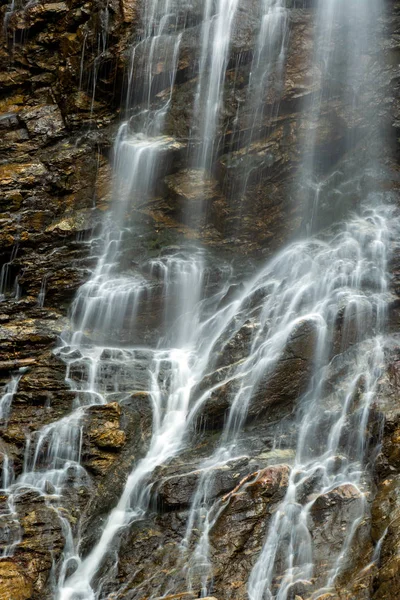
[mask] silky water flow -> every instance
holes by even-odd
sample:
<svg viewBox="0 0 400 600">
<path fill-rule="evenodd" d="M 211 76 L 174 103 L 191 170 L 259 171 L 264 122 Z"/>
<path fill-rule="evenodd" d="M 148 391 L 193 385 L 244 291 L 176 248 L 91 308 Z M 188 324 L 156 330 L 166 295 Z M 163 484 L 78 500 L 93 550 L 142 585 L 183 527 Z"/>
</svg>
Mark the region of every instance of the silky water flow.
<svg viewBox="0 0 400 600">
<path fill-rule="evenodd" d="M 189 589 L 204 597 L 212 593 L 214 567 L 209 537 L 226 501 L 213 498 L 212 489 L 216 471 L 248 454 L 242 433 L 259 388 L 267 388 L 290 343 L 301 332 L 309 332 L 311 370 L 296 413 L 297 444 L 285 497 L 270 520 L 262 547 L 250 573 L 247 588 L 250 600 L 288 600 L 304 583 L 314 599 L 335 587 L 363 520 L 367 517 L 368 462 L 371 454 L 366 427 L 384 363 L 386 307 L 389 300 L 387 264 L 397 221 L 396 213 L 380 192 L 365 192 L 361 182 L 365 173 L 379 170 L 374 148 L 362 163 L 333 174 L 318 152 L 319 125 L 323 117 L 322 104 L 339 95 L 351 105 L 354 118 L 364 109 L 362 89 L 368 79 L 368 66 L 356 59 L 375 38 L 370 35 L 380 11 L 379 0 L 356 0 L 350 4 L 337 0 L 317 3 L 312 71 L 320 89 L 304 107 L 302 155 L 296 186 L 304 199 L 303 236 L 285 247 L 231 294 L 232 284 L 243 278 L 221 260 L 218 266 L 218 286 L 207 287 L 212 261 L 199 244 L 187 244 L 156 257 L 144 257 L 140 271 L 125 268 L 123 259 L 126 244 L 139 233 L 126 217 L 133 207 L 145 206 L 155 192 L 157 179 L 169 154 L 180 149 L 180 144 L 163 132 L 172 101 L 184 30 L 186 3 L 169 0 L 152 0 L 144 6 L 143 37 L 133 46 L 126 104 L 140 106 L 139 112 L 130 112 L 118 131 L 114 152 L 113 206 L 100 234 L 90 242 L 98 262 L 88 282 L 79 289 L 71 310 L 71 325 L 56 352 L 66 362 L 66 377 L 75 405 L 69 416 L 42 428 L 27 440 L 23 473 L 15 478 L 8 456 L 3 458 L 2 486 L 8 497 L 8 511 L 14 518 L 5 555 L 11 557 L 21 538 L 13 501 L 27 487 L 39 491 L 58 514 L 66 538 L 61 563 L 53 567 L 54 597 L 58 600 L 98 600 L 106 598 L 118 567 L 119 534 L 147 514 L 151 506 L 151 474 L 185 448 L 209 398 L 222 387 L 229 386 L 229 409 L 218 445 L 199 467 L 200 475 L 180 546 L 179 569 Z M 87 553 L 82 554 L 80 534 L 74 535 L 62 508 L 67 485 L 88 485 L 89 477 L 81 463 L 83 433 L 87 408 L 117 400 L 124 404 L 139 377 L 152 409 L 152 434 L 146 454 L 136 462 L 123 487 L 122 493 Z M 196 119 L 189 164 L 207 174 L 212 171 L 221 140 L 218 126 L 224 106 L 225 78 L 240 0 L 205 1 L 203 9 L 198 56 L 198 83 L 193 103 Z M 272 78 L 283 83 L 286 47 L 290 34 L 290 12 L 282 0 L 260 0 L 260 29 L 255 38 L 249 89 L 246 100 L 247 142 L 255 141 L 264 110 L 265 90 Z M 318 497 L 345 485 L 357 500 L 338 549 L 323 574 L 316 573 L 311 512 Z M 221 380 L 200 391 L 199 385 L 216 364 L 217 357 L 251 317 L 252 327 L 247 355 Z M 158 294 L 164 299 L 158 343 L 142 341 L 141 308 Z M 19 373 L 8 385 L 0 402 L 1 417 L 6 420 L 19 379 Z M 330 393 L 328 382 L 342 355 L 336 356 L 338 345 L 347 362 L 345 375 Z M 320 220 L 327 197 L 337 200 L 342 219 Z M 157 81 L 157 61 L 161 51 L 166 63 L 163 86 Z M 362 198 L 357 210 L 347 204 L 355 189 Z M 341 340 L 336 339 L 334 325 L 342 319 Z M 139 68 L 141 91 L 135 89 L 134 74 Z M 169 92 L 157 97 L 157 86 Z M 349 151 L 354 140 L 345 139 Z"/>
</svg>

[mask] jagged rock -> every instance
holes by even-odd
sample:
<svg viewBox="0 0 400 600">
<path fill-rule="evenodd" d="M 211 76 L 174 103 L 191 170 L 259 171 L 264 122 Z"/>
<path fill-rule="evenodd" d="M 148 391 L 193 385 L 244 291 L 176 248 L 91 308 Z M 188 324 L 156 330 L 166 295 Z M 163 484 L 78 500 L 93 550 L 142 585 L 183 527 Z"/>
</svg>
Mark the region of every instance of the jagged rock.
<svg viewBox="0 0 400 600">
<path fill-rule="evenodd" d="M 15 500 L 15 508 L 20 525 L 22 538 L 12 558 L 0 560 L 0 597 L 6 599 L 27 600 L 27 599 L 43 597 L 46 592 L 49 573 L 54 559 L 60 556 L 64 545 L 64 539 L 60 520 L 55 509 L 45 503 L 45 498 L 33 491 L 28 491 L 19 495 Z"/>
<path fill-rule="evenodd" d="M 220 498 L 221 508 L 216 524 L 210 534 L 212 556 L 218 556 L 218 561 L 214 561 L 214 587 L 215 598 L 224 598 L 244 594 L 245 581 L 258 548 L 262 543 L 270 517 L 284 493 L 288 482 L 289 469 L 285 464 L 252 473 L 239 482 L 233 490 Z M 124 598 L 129 599 L 138 598 L 149 594 L 151 589 L 165 589 L 166 596 L 180 597 L 185 587 L 185 576 L 181 569 L 182 550 L 179 544 L 185 532 L 187 513 L 181 512 L 168 512 L 162 514 L 155 520 L 135 524 L 130 533 L 123 542 L 120 553 L 119 578 L 126 583 L 124 590 Z M 153 574 L 152 581 L 146 575 L 150 568 Z M 191 582 L 197 586 L 197 577 Z"/>
<path fill-rule="evenodd" d="M 52 139 L 61 137 L 64 133 L 65 126 L 62 117 L 61 112 L 57 105 L 45 105 L 36 107 L 30 110 L 25 110 L 20 113 L 20 117 L 25 125 L 28 132 L 31 137 L 40 136 L 47 142 Z"/>
<path fill-rule="evenodd" d="M 51 355 L 73 294 L 94 268 L 88 241 L 112 198 L 110 151 L 116 133 L 132 41 L 144 39 L 139 17 L 147 1 L 71 2 L 31 3 L 15 11 L 1 31 L 0 66 L 0 208 L 0 268 L 10 261 L 9 280 L 0 316 L 2 358 L 10 367 L 1 371 L 2 384 L 14 369 L 34 361 L 20 382 L 0 447 L 14 460 L 16 475 L 21 472 L 26 435 L 70 412 L 73 395 L 64 383 L 65 365 Z M 319 70 L 311 70 L 315 1 L 288 1 L 290 28 L 283 88 L 268 80 L 265 86 L 265 111 L 259 115 L 260 133 L 253 139 L 249 131 L 249 112 L 237 110 L 246 101 L 251 61 L 250 42 L 260 32 L 259 0 L 240 0 L 224 89 L 225 109 L 218 127 L 218 169 L 205 177 L 208 204 L 205 227 L 197 232 L 181 222 L 178 205 L 194 205 L 201 191 L 203 174 L 184 167 L 188 136 L 196 147 L 198 132 L 192 103 L 198 84 L 197 54 L 204 1 L 170 2 L 179 6 L 177 25 L 188 28 L 182 37 L 177 76 L 165 129 L 174 143 L 156 191 L 169 197 L 150 199 L 152 204 L 130 209 L 127 226 L 134 224 L 138 232 L 133 244 L 123 250 L 127 264 L 182 239 L 200 240 L 217 254 L 244 255 L 263 261 L 299 229 L 304 195 L 294 175 L 300 160 L 299 146 L 310 123 L 300 109 L 320 93 Z M 234 490 L 238 479 L 259 468 L 252 461 L 268 464 L 293 461 L 294 419 L 279 436 L 283 449 L 271 450 L 276 431 L 266 430 L 269 421 L 280 419 L 294 409 L 312 374 L 315 336 L 311 323 L 304 323 L 291 339 L 274 372 L 260 381 L 249 407 L 246 440 L 255 457 L 217 472 L 212 496 L 225 503 L 211 537 L 215 571 L 215 595 L 218 600 L 245 598 L 247 577 L 263 542 L 270 518 L 286 492 L 288 466 L 269 466 L 256 481 L 251 474 Z M 93 478 L 89 489 L 65 492 L 69 513 L 77 521 L 83 509 L 84 553 L 92 547 L 107 513 L 116 503 L 128 473 L 147 447 L 151 426 L 149 379 L 143 360 L 122 375 L 121 393 L 107 389 L 109 406 L 88 408 L 85 415 L 84 458 Z M 158 491 L 167 510 L 149 516 L 126 532 L 122 544 L 118 577 L 127 599 L 159 596 L 186 599 L 193 597 L 177 567 L 187 519 L 185 512 L 199 479 L 199 462 L 214 451 L 219 432 L 204 431 L 193 440 L 192 475 L 176 460 L 158 470 Z M 372 587 L 364 576 L 354 583 L 356 570 L 367 565 L 371 550 L 363 524 L 355 539 L 354 553 L 361 562 L 340 581 L 341 590 L 324 596 L 349 600 L 392 600 L 398 589 L 398 444 L 400 421 L 397 407 L 399 368 L 398 357 L 381 380 L 374 406 L 375 423 L 383 427 L 382 447 L 376 470 L 378 493 L 372 512 L 372 535 L 375 543 L 389 524 L 388 534 L 382 546 L 382 566 Z M 324 100 L 319 127 L 315 130 L 316 154 L 321 171 L 326 172 L 326 156 L 333 156 L 340 171 L 353 161 L 362 161 L 371 139 L 362 140 L 369 119 L 398 137 L 400 114 L 396 74 L 398 2 L 391 2 L 377 26 L 385 30 L 384 50 L 390 65 L 383 74 L 374 56 L 362 56 L 359 60 L 368 61 L 373 89 L 363 88 L 368 100 L 362 119 L 354 119 L 351 101 L 346 107 L 334 97 Z M 22 549 L 14 558 L 0 559 L 0 600 L 51 600 L 46 585 L 53 557 L 59 555 L 63 540 L 54 510 L 41 499 L 26 493 L 18 508 L 25 531 Z M 222 426 L 237 385 L 228 379 L 247 356 L 262 300 L 254 296 L 245 310 L 249 313 L 233 327 L 218 348 L 219 357 L 192 398 L 227 379 L 204 406 L 205 423 Z M 335 545 L 344 538 L 339 526 L 353 517 L 360 499 L 354 489 L 341 487 L 317 499 L 313 508 L 317 549 L 321 559 L 328 555 L 327 538 Z M 141 344 L 159 343 L 163 299 L 156 282 L 152 302 L 142 301 L 137 335 Z M 340 219 L 377 181 L 368 176 L 349 192 L 342 190 L 338 201 L 328 188 L 321 199 L 324 218 Z M 155 84 L 150 91 L 155 106 L 165 102 L 170 92 L 170 73 L 166 71 L 166 39 L 155 50 Z M 331 364 L 324 407 L 336 414 L 339 408 L 329 393 L 346 373 L 347 354 L 342 365 Z M 398 266 L 394 255 L 392 265 L 390 331 L 398 331 Z M 339 322 L 335 350 L 342 352 L 356 342 L 354 328 L 344 333 Z M 343 155 L 344 136 L 355 140 L 350 156 Z M 139 69 L 132 74 L 133 89 L 138 90 L 143 80 Z M 37 304 L 43 282 L 47 282 L 44 307 Z M 306 600 L 308 591 L 298 586 L 295 600 Z M 127 395 L 120 408 L 112 401 Z M 141 223 L 152 231 L 143 235 Z M 321 440 L 328 429 L 321 425 Z M 189 450 L 180 457 L 189 461 Z M 107 48 L 98 47 L 106 38 Z M 383 184 L 391 187 L 385 174 Z M 9 9 L 3 4 L 1 16 Z"/>
</svg>

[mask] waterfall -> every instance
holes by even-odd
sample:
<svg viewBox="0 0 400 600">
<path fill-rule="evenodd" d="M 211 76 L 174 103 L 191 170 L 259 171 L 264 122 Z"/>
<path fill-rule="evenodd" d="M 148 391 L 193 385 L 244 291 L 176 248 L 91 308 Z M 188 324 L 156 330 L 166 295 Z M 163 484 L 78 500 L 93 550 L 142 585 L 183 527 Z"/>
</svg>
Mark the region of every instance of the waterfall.
<svg viewBox="0 0 400 600">
<path fill-rule="evenodd" d="M 141 292 L 146 289 L 146 282 L 115 275 L 124 234 L 124 211 L 132 200 L 143 202 L 151 195 L 158 169 L 162 168 L 163 155 L 174 145 L 174 141 L 162 135 L 165 117 L 171 100 L 181 39 L 169 1 L 165 0 L 161 7 L 158 2 L 151 2 L 144 15 L 146 30 L 145 38 L 133 49 L 131 73 L 135 68 L 138 46 L 144 55 L 144 98 L 147 106 L 137 119 L 142 132 L 131 134 L 129 120 L 122 125 L 115 144 L 114 214 L 109 222 L 105 245 L 93 276 L 77 295 L 72 311 L 75 328 L 63 357 L 68 361 L 68 353 L 81 353 L 84 344 L 85 359 L 90 361 L 89 402 L 104 402 L 104 395 L 98 391 L 101 378 L 99 371 L 107 341 L 116 335 L 120 339 L 122 331 L 129 344 L 136 341 L 135 324 Z M 111 551 L 122 528 L 143 517 L 148 508 L 150 498 L 149 477 L 158 466 L 166 462 L 180 450 L 188 430 L 189 405 L 192 387 L 200 381 L 206 367 L 215 336 L 219 334 L 228 309 L 223 309 L 203 323 L 204 309 L 201 299 L 205 268 L 201 249 L 184 249 L 180 252 L 149 262 L 150 274 L 157 274 L 167 298 L 165 309 L 165 335 L 155 349 L 148 349 L 150 357 L 148 365 L 149 389 L 153 413 L 153 430 L 148 452 L 129 475 L 119 502 L 107 519 L 100 537 L 91 552 L 83 560 L 77 555 L 65 554 L 65 561 L 78 564 L 75 572 L 65 579 L 66 567 L 62 568 L 58 588 L 58 599 L 98 598 L 108 577 L 93 582 L 107 555 Z M 202 119 L 203 156 L 208 157 L 214 139 L 228 54 L 231 25 L 237 2 L 221 2 L 214 19 L 211 13 L 211 3 L 206 2 L 201 62 L 208 62 L 207 44 L 212 40 L 211 73 L 207 81 L 202 81 L 206 66 L 202 65 L 196 104 L 207 100 Z M 165 71 L 170 75 L 170 94 L 160 108 L 152 110 L 154 64 L 161 49 L 166 53 Z M 228 290 L 223 287 L 215 296 L 213 308 Z M 164 376 L 160 368 L 163 363 L 170 364 L 170 372 Z M 135 352 L 135 347 L 124 348 L 126 360 Z M 87 330 L 97 345 L 87 347 Z M 229 28 L 224 27 L 225 7 L 229 12 Z M 200 166 L 207 167 L 203 158 Z"/>
<path fill-rule="evenodd" d="M 391 207 L 382 203 L 382 195 L 366 192 L 357 214 L 342 225 L 329 243 L 329 254 L 336 245 L 339 255 L 329 263 L 337 272 L 328 276 L 335 289 L 329 285 L 322 290 L 322 326 L 316 344 L 318 360 L 313 382 L 300 407 L 297 420 L 298 434 L 296 456 L 291 472 L 286 495 L 271 521 L 263 547 L 249 577 L 248 592 L 251 600 L 273 599 L 286 600 L 302 590 L 313 592 L 312 598 L 334 591 L 337 579 L 345 567 L 362 522 L 368 515 L 368 487 L 365 483 L 368 443 L 366 439 L 369 415 L 377 390 L 378 382 L 384 368 L 384 339 L 388 286 L 387 263 L 390 235 Z M 312 101 L 307 115 L 311 124 L 305 136 L 303 166 L 299 174 L 302 184 L 310 190 L 305 218 L 308 232 L 318 226 L 325 182 L 326 159 L 318 155 L 318 128 L 322 119 L 323 102 L 328 103 L 338 97 L 350 97 L 355 119 L 359 111 L 369 111 L 363 103 L 363 88 L 368 78 L 367 66 L 360 64 L 360 58 L 371 40 L 371 27 L 377 15 L 379 2 L 352 3 L 350 7 L 339 1 L 332 0 L 318 7 L 315 37 L 317 41 L 314 59 L 320 70 L 320 91 Z M 357 507 L 339 548 L 324 577 L 316 569 L 316 558 L 313 551 L 312 509 L 322 495 L 339 490 L 348 485 L 356 499 Z M 325 367 L 332 352 L 332 325 L 342 309 L 344 317 L 344 332 L 352 328 L 353 341 L 369 340 L 357 346 L 348 375 L 335 392 L 337 408 L 327 407 L 324 401 L 327 375 Z M 352 168 L 352 184 L 377 164 L 376 148 L 372 148 L 364 163 Z M 329 269 L 313 275 L 314 284 L 320 285 Z M 319 432 L 323 430 L 329 413 L 329 426 L 323 443 L 319 443 Z M 350 152 L 355 140 L 345 135 L 344 143 Z M 346 440 L 346 423 L 352 421 L 352 437 Z M 305 499 L 303 489 L 310 484 L 312 491 Z M 355 252 L 359 259 L 350 267 Z M 354 402 L 358 394 L 360 398 L 354 411 Z M 335 306 L 331 293 L 340 301 Z"/>
<path fill-rule="evenodd" d="M 278 130 L 294 2 L 256 0 L 257 20 L 244 58 L 233 48 L 246 12 L 246 0 L 205 0 L 199 9 L 184 0 L 149 0 L 142 3 L 140 33 L 131 45 L 122 118 L 113 146 L 112 204 L 90 243 L 95 267 L 72 301 L 69 323 L 55 352 L 65 364 L 67 384 L 73 399 L 71 413 L 27 436 L 23 472 L 14 476 L 11 457 L 3 453 L 2 489 L 7 496 L 7 514 L 13 524 L 3 556 L 12 556 L 22 539 L 14 501 L 25 488 L 39 493 L 58 515 L 65 540 L 62 558 L 52 568 L 53 594 L 56 600 L 104 600 L 118 597 L 117 580 L 119 552 L 125 533 L 152 513 L 159 483 L 157 473 L 187 450 L 207 419 L 207 409 L 224 398 L 220 430 L 196 463 L 194 488 L 179 539 L 174 574 L 185 590 L 176 590 L 169 577 L 142 596 L 158 598 L 185 591 L 201 598 L 214 594 L 213 532 L 232 499 L 229 494 L 215 492 L 217 475 L 238 465 L 238 485 L 250 485 L 261 480 L 265 469 L 274 463 L 266 452 L 253 456 L 246 428 L 282 403 L 282 422 L 287 419 L 293 446 L 286 487 L 265 528 L 263 542 L 249 562 L 246 585 L 249 600 L 291 600 L 296 597 L 313 599 L 334 591 L 350 559 L 361 528 L 368 521 L 374 444 L 369 429 L 371 411 L 385 366 L 387 308 L 391 299 L 388 271 L 392 241 L 398 232 L 398 215 L 384 192 L 368 188 L 368 175 L 379 173 L 380 140 L 373 140 L 373 111 L 364 94 L 370 83 L 371 55 L 379 61 L 374 28 L 380 13 L 380 0 L 328 0 L 317 3 L 308 76 L 313 86 L 301 101 L 296 170 L 290 195 L 301 208 L 301 226 L 275 255 L 238 264 L 201 243 L 205 219 L 205 190 L 226 147 L 250 150 L 238 167 L 240 185 L 226 184 L 233 201 L 250 202 L 249 186 L 260 139 Z M 144 455 L 134 460 L 119 497 L 87 544 L 84 527 L 72 527 L 64 512 L 67 488 L 90 490 L 90 475 L 81 463 L 88 410 L 115 402 L 125 406 L 134 390 L 143 390 L 152 415 L 151 435 Z M 147 244 L 149 205 L 165 192 L 163 180 L 181 168 L 198 173 L 197 204 L 179 208 L 183 232 L 177 243 L 150 252 Z M 341 529 L 341 536 L 320 570 L 315 548 L 313 513 L 322 497 L 342 493 L 353 502 L 351 516 Z M 186 139 L 173 137 L 169 122 L 182 58 L 193 35 L 198 37 L 188 79 L 194 79 L 190 128 Z M 227 127 L 224 118 L 227 93 L 238 96 L 243 83 L 233 81 L 243 59 L 249 66 L 247 86 Z M 7 386 L 0 402 L 0 416 L 6 421 L 21 377 L 18 373 Z M 11 287 L 10 261 L 1 268 L 0 300 L 4 300 Z M 245 353 L 224 363 L 224 358 L 240 335 L 245 341 Z M 284 389 L 281 373 L 283 362 L 292 366 L 284 375 L 297 381 L 294 391 Z M 107 46 L 109 8 L 106 4 L 99 56 Z M 43 308 L 49 274 L 44 275 L 36 304 Z M 273 451 L 281 449 L 281 424 L 274 429 Z M 363 156 L 352 155 L 358 140 L 367 140 Z M 193 33 L 187 24 L 196 9 L 200 16 Z M 326 142 L 327 130 L 336 134 L 334 147 Z M 80 81 L 82 85 L 86 37 L 82 51 Z M 92 109 L 98 66 L 94 63 Z M 378 561 L 382 540 L 371 557 Z M 371 114 L 369 127 L 360 117 Z"/>
<path fill-rule="evenodd" d="M 13 261 L 16 257 L 18 250 L 18 244 L 15 244 L 12 250 L 10 260 L 6 263 L 2 265 L 0 273 L 0 301 L 4 301 L 6 298 L 8 292 L 9 295 L 11 289 L 14 296 L 18 297 L 18 282 L 17 278 L 12 278 L 16 280 L 11 281 L 13 272 L 12 265 Z"/>
<path fill-rule="evenodd" d="M 1 489 L 6 496 L 5 508 L 2 511 L 1 517 L 6 517 L 6 525 L 2 527 L 4 530 L 3 537 L 5 541 L 1 554 L 3 558 L 11 557 L 21 540 L 21 534 L 19 522 L 14 503 L 14 499 L 12 491 L 12 485 L 15 477 L 14 474 L 13 461 L 4 448 L 1 448 L 2 460 L 2 466 Z M 18 389 L 19 382 L 22 376 L 22 372 L 13 376 L 9 382 L 5 385 L 4 392 L 0 399 L 0 427 L 6 429 L 13 399 Z"/>
<path fill-rule="evenodd" d="M 211 171 L 215 152 L 216 134 L 222 103 L 222 95 L 227 65 L 232 26 L 239 0 L 218 0 L 217 4 L 210 0 L 206 0 L 204 7 L 203 22 L 201 36 L 201 47 L 199 77 L 199 83 L 195 103 L 195 113 L 200 115 L 200 149 L 198 161 L 199 167 Z M 215 3 L 215 12 L 212 10 Z"/>
<path fill-rule="evenodd" d="M 205 271 L 204 253 L 198 248 L 151 261 L 150 273 L 159 273 L 166 296 L 163 338 L 149 361 L 150 392 L 153 409 L 153 431 L 148 452 L 129 475 L 119 502 L 111 512 L 93 549 L 82 561 L 76 554 L 77 570 L 59 584 L 59 600 L 102 598 L 102 587 L 107 588 L 107 575 L 97 575 L 107 554 L 117 552 L 116 540 L 122 528 L 147 514 L 150 498 L 149 478 L 155 468 L 169 460 L 181 450 L 192 424 L 213 391 L 231 383 L 230 411 L 218 446 L 200 467 L 200 479 L 193 500 L 182 545 L 181 565 L 189 588 L 207 595 L 212 577 L 209 535 L 224 506 L 210 498 L 215 471 L 242 456 L 241 433 L 259 386 L 267 386 L 291 341 L 303 328 L 309 329 L 313 370 L 307 380 L 297 416 L 297 450 L 285 498 L 273 517 L 262 549 L 249 577 L 248 592 L 252 600 L 267 598 L 286 600 L 298 586 L 314 577 L 313 543 L 309 525 L 312 508 L 318 497 L 347 484 L 358 498 L 357 511 L 325 579 L 317 577 L 316 590 L 329 592 L 341 570 L 367 508 L 362 474 L 366 459 L 365 429 L 383 363 L 383 336 L 387 295 L 387 259 L 392 208 L 384 206 L 376 193 L 363 198 L 357 212 L 331 228 L 322 240 L 314 236 L 293 243 L 266 265 L 234 300 L 211 316 L 202 299 Z M 126 328 L 132 340 L 144 281 L 131 281 L 114 275 L 122 236 L 123 209 L 133 197 L 149 197 L 163 148 L 173 142 L 162 137 L 163 122 L 171 101 L 181 36 L 175 33 L 166 45 L 172 65 L 164 70 L 172 75 L 168 101 L 153 115 L 151 108 L 153 62 L 164 27 L 172 19 L 168 2 L 159 14 L 153 4 L 148 12 L 156 27 L 148 28 L 145 39 L 140 42 L 148 56 L 146 71 L 148 79 L 143 95 L 148 105 L 141 119 L 143 133 L 131 135 L 129 121 L 122 126 L 116 144 L 114 197 L 118 199 L 108 240 L 93 277 L 79 293 L 72 312 L 79 316 L 71 348 L 81 350 L 84 331 L 96 332 L 95 371 L 89 378 L 91 403 L 97 399 L 100 379 L 97 373 L 107 339 Z M 298 175 L 303 188 L 309 189 L 305 217 L 309 234 L 316 228 L 323 187 L 329 185 L 317 150 L 319 122 L 322 118 L 322 103 L 332 96 L 352 94 L 359 103 L 357 82 L 366 77 L 351 59 L 354 47 L 361 53 L 374 12 L 370 9 L 359 19 L 360 5 L 348 12 L 339 0 L 332 0 L 317 11 L 314 62 L 319 70 L 320 86 L 304 113 L 306 120 L 303 148 L 303 166 Z M 211 171 L 219 142 L 218 121 L 223 104 L 223 88 L 229 53 L 229 47 L 238 1 L 205 3 L 200 37 L 199 74 L 194 107 L 199 119 L 199 149 L 193 156 L 193 165 L 204 173 Z M 256 137 L 266 85 L 272 70 L 277 78 L 282 77 L 287 24 L 285 8 L 281 2 L 264 2 L 261 8 L 262 21 L 254 53 L 249 90 L 250 112 L 247 143 Z M 193 392 L 206 374 L 220 340 L 238 331 L 243 322 L 248 300 L 259 291 L 263 296 L 258 326 L 253 331 L 247 357 L 224 380 L 196 397 Z M 360 341 L 345 379 L 332 400 L 326 443 L 317 442 L 319 429 L 326 426 L 325 386 L 333 341 L 332 325 L 343 318 L 342 347 Z M 167 394 L 160 383 L 160 362 L 170 362 L 170 380 Z M 213 309 L 230 284 L 227 276 L 224 287 L 212 299 Z M 345 428 L 350 417 L 356 434 L 346 441 Z M 344 45 L 340 49 L 335 34 L 345 26 Z M 354 396 L 361 397 L 354 413 Z M 313 491 L 304 497 L 307 484 Z M 195 529 L 197 542 L 191 541 Z"/>
</svg>

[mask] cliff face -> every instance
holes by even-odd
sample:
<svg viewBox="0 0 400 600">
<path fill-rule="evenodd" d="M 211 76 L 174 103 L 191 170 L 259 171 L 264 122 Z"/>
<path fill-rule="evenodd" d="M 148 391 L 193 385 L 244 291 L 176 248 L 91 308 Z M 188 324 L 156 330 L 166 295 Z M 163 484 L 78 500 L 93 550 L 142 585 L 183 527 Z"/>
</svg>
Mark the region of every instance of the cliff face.
<svg viewBox="0 0 400 600">
<path fill-rule="evenodd" d="M 2 6 L 3 27 L 0 54 L 0 297 L 0 383 L 5 387 L 18 377 L 16 392 L 9 386 L 11 408 L 1 428 L 0 453 L 12 459 L 16 477 L 23 469 L 27 438 L 69 413 L 74 397 L 65 380 L 65 363 L 53 353 L 58 337 L 67 323 L 68 310 L 77 288 L 88 278 L 95 261 L 88 242 L 97 231 L 112 198 L 112 148 L 125 99 L 132 41 L 141 37 L 141 0 L 15 4 Z M 206 181 L 207 210 L 199 231 L 180 218 L 182 208 L 195 206 L 199 196 L 198 173 L 184 164 L 193 112 L 191 100 L 199 78 L 195 55 L 203 3 L 190 1 L 191 22 L 183 34 L 175 88 L 165 130 L 175 142 L 149 206 L 132 209 L 131 220 L 147 229 L 124 250 L 129 260 L 199 236 L 211 253 L 237 262 L 243 272 L 278 249 L 301 227 L 305 198 L 294 180 L 307 123 L 300 110 L 318 91 L 318 79 L 311 72 L 310 54 L 315 9 L 314 2 L 291 2 L 289 39 L 283 87 L 269 86 L 258 136 L 254 137 L 245 113 L 235 118 L 247 95 L 251 61 L 251 43 L 259 23 L 254 1 L 241 0 L 225 83 L 227 100 L 219 131 L 223 136 L 215 171 Z M 280 362 L 265 398 L 262 389 L 250 411 L 245 435 L 252 453 L 216 472 L 211 497 L 226 499 L 210 537 L 215 597 L 244 599 L 246 580 L 262 545 L 269 523 L 288 486 L 288 463 L 294 455 L 293 412 L 295 400 L 307 385 L 310 375 L 312 331 L 304 327 Z M 153 474 L 153 512 L 124 533 L 113 583 L 107 598 L 142 598 L 154 595 L 188 599 L 198 595 L 188 591 L 179 569 L 188 510 L 200 476 L 199 463 L 214 446 L 227 413 L 229 391 L 221 387 L 205 405 L 191 448 Z M 378 23 L 384 62 L 370 56 L 370 85 L 364 92 L 368 108 L 361 119 L 355 119 L 350 106 L 332 100 L 325 102 L 316 139 L 323 172 L 325 155 L 335 159 L 340 185 L 356 161 L 360 162 L 379 137 L 368 135 L 370 119 L 385 138 L 382 171 L 363 179 L 347 194 L 344 183 L 340 201 L 328 187 L 322 201 L 322 216 L 317 228 L 351 210 L 370 188 L 398 193 L 398 170 L 400 114 L 398 58 L 400 50 L 400 2 L 385 2 L 385 15 Z M 400 381 L 400 350 L 395 344 L 385 349 L 387 369 L 382 376 L 366 438 L 377 439 L 384 432 L 371 487 L 369 516 L 358 528 L 351 560 L 335 593 L 328 592 L 324 598 L 391 600 L 400 597 L 400 412 L 398 400 Z M 62 506 L 73 532 L 82 529 L 83 553 L 91 548 L 110 509 L 115 506 L 133 462 L 142 456 L 148 446 L 152 419 L 146 389 L 137 385 L 129 403 L 88 407 L 82 424 L 82 462 L 91 482 L 83 488 L 71 484 Z M 6 494 L 0 497 L 2 518 L 0 545 L 6 546 L 10 529 L 15 531 L 19 542 L 12 556 L 0 558 L 0 600 L 53 599 L 52 576 L 64 546 L 64 529 L 56 503 L 28 488 L 16 498 L 11 512 Z M 318 499 L 311 512 L 320 581 L 330 565 L 330 555 L 343 543 L 343 528 L 351 523 L 361 496 L 356 488 L 346 483 Z M 247 355 L 251 316 L 223 351 L 209 376 L 211 382 Z M 396 334 L 400 323 L 400 253 L 393 242 L 389 330 Z M 161 315 L 160 298 L 156 295 L 140 308 L 140 329 L 145 341 L 156 334 Z M 155 104 L 166 94 L 163 50 L 158 48 L 157 83 L 153 90 Z M 345 363 L 354 341 L 337 323 L 337 347 Z M 271 447 L 277 422 L 287 420 L 280 450 Z M 316 581 L 294 588 L 291 598 L 307 600 Z M 143 75 L 139 67 L 131 74 L 133 95 L 141 88 Z M 380 568 L 371 563 L 373 545 L 382 538 Z M 344 367 L 332 366 L 332 386 L 344 376 Z M 354 140 L 350 152 L 344 139 Z"/>
</svg>

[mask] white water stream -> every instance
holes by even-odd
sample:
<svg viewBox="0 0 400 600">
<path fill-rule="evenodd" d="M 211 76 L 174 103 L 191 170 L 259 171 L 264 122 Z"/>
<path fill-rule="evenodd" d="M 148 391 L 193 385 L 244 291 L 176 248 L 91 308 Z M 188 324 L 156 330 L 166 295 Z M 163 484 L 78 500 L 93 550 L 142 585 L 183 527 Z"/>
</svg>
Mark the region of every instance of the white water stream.
<svg viewBox="0 0 400 600">
<path fill-rule="evenodd" d="M 201 44 L 198 88 L 195 101 L 195 114 L 200 115 L 199 124 L 200 149 L 198 161 L 199 167 L 211 171 L 213 164 L 213 159 L 215 154 L 216 132 L 223 100 L 223 89 L 229 56 L 229 52 L 233 22 L 238 6 L 238 0 L 205 0 L 201 38 Z"/>
</svg>

